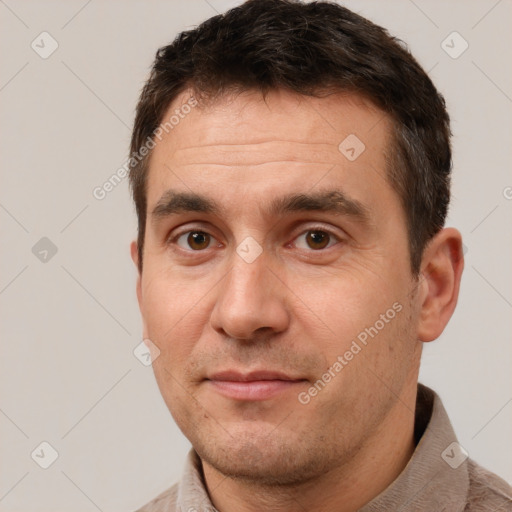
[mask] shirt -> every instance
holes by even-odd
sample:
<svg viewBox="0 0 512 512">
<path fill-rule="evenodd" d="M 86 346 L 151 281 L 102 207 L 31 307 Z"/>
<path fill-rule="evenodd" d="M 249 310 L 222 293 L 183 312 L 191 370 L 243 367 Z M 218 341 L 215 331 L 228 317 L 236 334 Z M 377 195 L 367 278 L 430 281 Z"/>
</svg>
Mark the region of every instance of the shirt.
<svg viewBox="0 0 512 512">
<path fill-rule="evenodd" d="M 390 486 L 359 510 L 359 512 L 512 512 L 512 487 L 499 477 L 480 466 L 468 457 L 464 449 L 459 445 L 446 412 L 438 395 L 426 386 L 419 384 L 415 414 L 415 432 L 416 448 L 406 467 Z M 165 491 L 137 512 L 218 512 L 210 501 L 203 477 L 201 462 L 196 452 L 192 449 L 188 454 L 181 481 Z"/>
</svg>

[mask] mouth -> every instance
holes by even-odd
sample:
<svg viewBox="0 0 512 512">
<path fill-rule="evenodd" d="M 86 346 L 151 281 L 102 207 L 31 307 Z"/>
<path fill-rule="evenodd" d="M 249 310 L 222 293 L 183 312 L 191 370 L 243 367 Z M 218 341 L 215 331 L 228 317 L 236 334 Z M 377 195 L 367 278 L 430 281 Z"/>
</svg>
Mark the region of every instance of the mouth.
<svg viewBox="0 0 512 512">
<path fill-rule="evenodd" d="M 243 373 L 229 370 L 229 371 L 218 372 L 208 376 L 206 382 L 218 393 L 227 398 L 242 401 L 258 401 L 267 400 L 283 393 L 297 388 L 297 386 L 306 382 L 306 379 L 293 377 L 280 372 L 266 371 L 258 371 L 247 373 Z"/>
</svg>

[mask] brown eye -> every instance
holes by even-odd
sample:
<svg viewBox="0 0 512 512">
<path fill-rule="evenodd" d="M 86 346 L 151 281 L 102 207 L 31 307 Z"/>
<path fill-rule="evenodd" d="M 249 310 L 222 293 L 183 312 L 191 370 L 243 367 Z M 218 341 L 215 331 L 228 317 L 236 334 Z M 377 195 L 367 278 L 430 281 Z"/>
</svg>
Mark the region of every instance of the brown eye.
<svg viewBox="0 0 512 512">
<path fill-rule="evenodd" d="M 211 239 L 210 235 L 207 233 L 199 231 L 193 231 L 188 234 L 187 239 L 187 243 L 189 247 L 195 250 L 199 250 L 206 249 L 210 245 Z"/>
<path fill-rule="evenodd" d="M 328 249 L 342 241 L 337 235 L 336 235 L 327 230 L 318 228 L 313 228 L 303 232 L 295 239 L 294 243 L 295 247 L 302 250 L 311 251 L 311 250 L 319 252 L 324 249 Z"/>
<path fill-rule="evenodd" d="M 311 249 L 316 249 L 316 250 L 325 248 L 330 242 L 330 234 L 323 231 L 309 231 L 306 235 L 306 242 Z"/>
<path fill-rule="evenodd" d="M 174 243 L 178 246 L 185 250 L 201 251 L 210 247 L 210 246 L 215 239 L 209 234 L 205 232 L 196 230 L 185 232 L 178 236 L 172 243 Z"/>
</svg>

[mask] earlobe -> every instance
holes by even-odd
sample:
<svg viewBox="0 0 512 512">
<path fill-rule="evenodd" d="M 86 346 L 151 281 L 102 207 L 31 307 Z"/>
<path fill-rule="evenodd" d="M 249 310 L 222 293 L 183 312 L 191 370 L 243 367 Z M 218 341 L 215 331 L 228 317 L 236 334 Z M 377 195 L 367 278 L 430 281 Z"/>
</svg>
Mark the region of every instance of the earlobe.
<svg viewBox="0 0 512 512">
<path fill-rule="evenodd" d="M 445 228 L 434 237 L 425 249 L 422 261 L 422 268 L 419 298 L 420 302 L 420 314 L 418 328 L 418 339 L 425 342 L 432 341 L 438 338 L 443 331 L 452 315 L 457 303 L 461 278 L 464 265 L 462 246 L 462 238 L 460 232 L 453 228 Z"/>
</svg>

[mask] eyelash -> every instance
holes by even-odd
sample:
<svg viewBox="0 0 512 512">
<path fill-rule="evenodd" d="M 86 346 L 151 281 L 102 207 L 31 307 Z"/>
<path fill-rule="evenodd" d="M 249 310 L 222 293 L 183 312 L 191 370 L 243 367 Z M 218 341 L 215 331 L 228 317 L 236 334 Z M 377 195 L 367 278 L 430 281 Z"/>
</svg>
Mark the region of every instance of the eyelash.
<svg viewBox="0 0 512 512">
<path fill-rule="evenodd" d="M 314 226 L 303 231 L 293 239 L 294 242 L 300 237 L 306 234 L 314 232 L 321 232 L 326 234 L 330 237 L 329 244 L 327 247 L 319 249 L 309 249 L 308 252 L 317 253 L 324 252 L 338 243 L 342 242 L 341 238 L 330 230 L 322 226 Z M 198 228 L 199 229 L 191 229 L 177 234 L 173 237 L 167 240 L 167 245 L 176 244 L 179 239 L 185 235 L 188 235 L 192 233 L 203 233 L 209 236 L 214 240 L 216 240 L 216 238 L 206 230 Z M 201 254 L 211 247 L 201 250 L 185 249 L 179 246 L 179 249 L 187 252 Z M 331 243 L 333 238 L 336 243 Z"/>
</svg>

